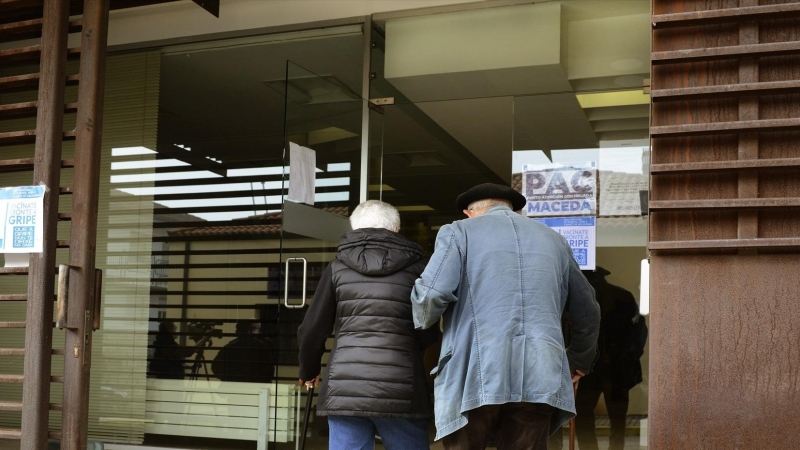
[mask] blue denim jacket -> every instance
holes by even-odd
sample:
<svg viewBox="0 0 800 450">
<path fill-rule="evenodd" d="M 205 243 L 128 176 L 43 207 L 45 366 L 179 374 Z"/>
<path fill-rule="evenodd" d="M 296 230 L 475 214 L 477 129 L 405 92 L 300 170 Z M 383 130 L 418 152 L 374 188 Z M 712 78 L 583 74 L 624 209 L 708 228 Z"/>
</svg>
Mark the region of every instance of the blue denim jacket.
<svg viewBox="0 0 800 450">
<path fill-rule="evenodd" d="M 565 239 L 544 225 L 515 213 L 505 206 L 495 206 L 482 216 L 459 221 L 442 227 L 438 234 L 432 258 L 411 293 L 416 328 L 436 327 L 443 316 L 443 343 L 438 365 L 434 370 L 436 435 L 437 440 L 465 426 L 468 421 L 468 411 L 484 405 L 517 402 L 545 403 L 555 407 L 551 427 L 551 433 L 576 415 L 570 369 L 578 369 L 588 373 L 594 363 L 600 320 L 600 311 L 592 288 L 580 270 Z M 565 349 L 561 321 L 565 305 L 570 314 L 570 349 Z"/>
</svg>

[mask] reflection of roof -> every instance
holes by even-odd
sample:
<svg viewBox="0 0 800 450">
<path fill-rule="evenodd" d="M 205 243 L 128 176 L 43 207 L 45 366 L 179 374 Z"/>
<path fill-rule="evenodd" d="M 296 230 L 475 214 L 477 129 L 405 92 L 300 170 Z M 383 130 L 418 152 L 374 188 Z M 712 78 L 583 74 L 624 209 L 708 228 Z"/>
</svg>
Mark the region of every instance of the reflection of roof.
<svg viewBox="0 0 800 450">
<path fill-rule="evenodd" d="M 520 173 L 514 173 L 516 174 L 512 174 L 512 176 L 511 187 L 518 192 L 522 192 L 522 174 Z"/>
<path fill-rule="evenodd" d="M 281 232 L 281 226 L 280 222 L 283 217 L 283 212 L 276 212 L 257 215 L 231 221 L 226 225 L 182 228 L 171 232 L 171 236 L 223 236 L 260 235 L 277 234 Z M 345 206 L 341 207 L 328 207 L 322 208 L 319 210 L 343 217 L 349 217 L 349 208 Z M 253 224 L 233 225 L 238 220 L 257 221 L 262 220 L 268 223 L 258 224 Z"/>
</svg>

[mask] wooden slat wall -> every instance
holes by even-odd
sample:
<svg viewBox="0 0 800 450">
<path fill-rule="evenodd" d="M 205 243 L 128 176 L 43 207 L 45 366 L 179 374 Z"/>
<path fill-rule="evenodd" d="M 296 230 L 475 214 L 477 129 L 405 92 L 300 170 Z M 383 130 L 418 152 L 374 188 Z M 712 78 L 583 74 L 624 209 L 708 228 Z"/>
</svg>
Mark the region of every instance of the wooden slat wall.
<svg viewBox="0 0 800 450">
<path fill-rule="evenodd" d="M 795 347 L 800 340 L 800 288 L 795 281 L 800 253 L 800 63 L 800 4 L 765 0 L 653 0 L 652 113 L 652 165 L 649 243 L 651 254 L 651 302 L 649 440 L 650 449 L 760 449 L 797 448 L 796 430 L 800 427 L 800 379 L 797 375 L 800 357 Z"/>
<path fill-rule="evenodd" d="M 154 147 L 156 142 L 160 72 L 160 52 L 153 51 L 109 56 L 108 60 L 102 165 L 100 181 L 100 210 L 96 266 L 104 270 L 101 329 L 95 334 L 90 395 L 89 436 L 91 440 L 125 443 L 142 443 L 144 432 L 146 379 L 147 329 L 150 298 L 150 262 L 152 231 L 152 197 L 139 197 L 135 215 L 127 219 L 111 213 L 130 206 L 131 200 L 117 196 L 116 185 L 111 184 L 111 163 L 121 159 L 112 157 L 112 149 L 139 146 Z M 22 348 L 24 340 L 24 329 L 2 329 L 0 333 L 0 348 Z M 25 304 L 21 302 L 0 302 L 0 316 L 5 320 L 25 320 Z M 22 294 L 26 292 L 26 277 L 0 277 L 0 292 L 7 294 Z M 22 384 L 2 384 L 0 388 L 0 401 L 20 401 L 22 393 Z M 3 356 L 1 373 L 22 374 L 22 356 Z M 9 158 L 30 158 L 33 154 L 33 145 L 3 147 L 3 155 Z M 30 172 L 0 173 L 4 185 L 22 185 L 30 183 Z M 20 413 L 0 411 L 0 428 L 20 428 Z M 35 124 L 35 119 L 22 118 L 0 122 L 0 133 L 7 127 L 18 129 Z M 28 101 L 35 92 L 0 93 L 2 103 Z M 51 403 L 61 403 L 63 385 L 54 383 L 51 390 Z M 50 416 L 50 430 L 59 430 L 61 426 L 61 411 L 51 411 Z M 64 331 L 55 330 L 53 334 L 53 349 L 64 349 Z M 52 375 L 63 375 L 63 356 L 53 356 Z M 72 186 L 74 169 L 62 169 L 61 186 Z M 59 224 L 58 240 L 68 239 L 70 235 L 70 222 Z M 64 159 L 72 159 L 74 152 L 74 142 L 65 142 L 63 152 Z M 59 249 L 56 264 L 67 264 L 68 249 Z M 66 93 L 67 102 L 75 101 L 78 87 L 69 87 Z M 75 128 L 75 115 L 65 116 L 65 129 Z M 59 212 L 70 214 L 71 201 L 62 201 Z M 136 187 L 152 188 L 153 182 L 139 182 Z M 139 266 L 131 267 L 129 261 L 136 258 L 142 259 Z M 71 63 L 67 73 L 72 73 L 78 69 Z M 140 169 L 139 173 L 149 173 L 154 169 Z"/>
</svg>

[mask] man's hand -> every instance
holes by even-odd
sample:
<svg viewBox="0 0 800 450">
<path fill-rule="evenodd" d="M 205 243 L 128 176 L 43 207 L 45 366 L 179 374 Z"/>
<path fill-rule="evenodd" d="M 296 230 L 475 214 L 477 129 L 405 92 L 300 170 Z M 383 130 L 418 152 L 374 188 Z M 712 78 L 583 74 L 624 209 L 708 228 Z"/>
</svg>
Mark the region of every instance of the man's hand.
<svg viewBox="0 0 800 450">
<path fill-rule="evenodd" d="M 572 378 L 573 390 L 577 390 L 579 382 L 580 379 L 585 376 L 585 373 L 579 370 L 574 370 L 572 373 Z"/>
<path fill-rule="evenodd" d="M 311 380 L 305 381 L 301 379 L 298 380 L 298 385 L 301 386 L 305 385 L 307 391 L 311 389 L 312 388 L 316 389 L 319 387 L 320 379 L 320 375 Z"/>
</svg>

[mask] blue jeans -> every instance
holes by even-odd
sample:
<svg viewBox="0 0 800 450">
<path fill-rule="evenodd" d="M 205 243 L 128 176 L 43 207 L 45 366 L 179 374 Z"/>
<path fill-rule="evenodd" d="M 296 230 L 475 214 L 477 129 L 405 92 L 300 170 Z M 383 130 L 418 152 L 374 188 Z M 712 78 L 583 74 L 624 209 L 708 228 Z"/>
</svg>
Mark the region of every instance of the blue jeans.
<svg viewBox="0 0 800 450">
<path fill-rule="evenodd" d="M 374 450 L 376 430 L 381 439 L 386 450 L 429 450 L 428 421 L 424 419 L 412 419 L 390 418 L 343 416 L 328 416 L 329 433 L 329 450 Z"/>
</svg>

